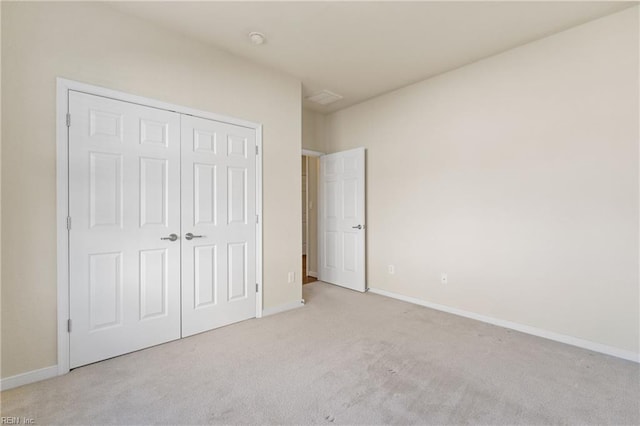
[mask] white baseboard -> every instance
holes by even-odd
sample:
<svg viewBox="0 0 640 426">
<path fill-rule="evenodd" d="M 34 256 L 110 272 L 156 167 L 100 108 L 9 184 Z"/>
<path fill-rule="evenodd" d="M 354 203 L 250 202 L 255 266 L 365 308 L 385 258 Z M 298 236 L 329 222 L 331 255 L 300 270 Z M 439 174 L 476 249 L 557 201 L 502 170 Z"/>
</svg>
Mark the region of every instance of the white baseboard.
<svg viewBox="0 0 640 426">
<path fill-rule="evenodd" d="M 590 341 L 534 327 L 508 321 L 490 317 L 475 313 L 462 310 L 444 305 L 436 304 L 416 298 L 403 295 L 376 288 L 368 288 L 369 292 L 441 311 L 487 323 L 555 341 L 624 359 L 629 361 L 640 362 L 640 354 Z"/>
<path fill-rule="evenodd" d="M 309 276 L 313 276 L 311 277 L 317 278 L 318 276 L 317 272 L 313 271 L 308 271 L 307 274 Z"/>
<path fill-rule="evenodd" d="M 6 378 L 0 379 L 0 390 L 4 391 L 10 389 L 28 384 L 47 379 L 55 377 L 58 375 L 58 365 L 48 367 L 31 371 Z"/>
<path fill-rule="evenodd" d="M 271 315 L 302 307 L 304 306 L 304 301 L 295 301 L 285 304 L 274 307 L 264 309 L 262 313 L 263 317 Z"/>
</svg>

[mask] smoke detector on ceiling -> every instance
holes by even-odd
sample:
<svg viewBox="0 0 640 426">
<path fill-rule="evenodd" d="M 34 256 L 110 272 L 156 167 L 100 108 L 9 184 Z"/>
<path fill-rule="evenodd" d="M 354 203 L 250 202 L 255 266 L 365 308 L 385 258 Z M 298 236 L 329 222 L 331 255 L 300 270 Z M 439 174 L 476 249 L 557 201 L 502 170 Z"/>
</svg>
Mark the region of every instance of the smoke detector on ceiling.
<svg viewBox="0 0 640 426">
<path fill-rule="evenodd" d="M 249 38 L 251 42 L 255 45 L 261 45 L 265 43 L 266 39 L 266 38 L 263 33 L 256 32 L 252 32 L 250 33 L 249 34 Z"/>
<path fill-rule="evenodd" d="M 343 96 L 337 94 L 327 90 L 322 90 L 322 91 L 313 95 L 307 97 L 306 100 L 317 103 L 321 105 L 327 105 L 337 101 L 343 98 Z"/>
</svg>

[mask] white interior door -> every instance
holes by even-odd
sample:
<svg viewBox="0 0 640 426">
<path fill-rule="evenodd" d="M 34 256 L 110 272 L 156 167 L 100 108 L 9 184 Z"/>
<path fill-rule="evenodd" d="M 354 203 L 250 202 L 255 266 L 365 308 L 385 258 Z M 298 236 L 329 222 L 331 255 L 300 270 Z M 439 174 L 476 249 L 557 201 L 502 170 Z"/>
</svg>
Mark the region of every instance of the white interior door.
<svg viewBox="0 0 640 426">
<path fill-rule="evenodd" d="M 180 235 L 180 115 L 175 113 L 83 93 L 69 91 L 69 109 L 72 122 L 69 131 L 69 208 L 72 228 L 69 233 L 70 267 L 70 316 L 72 323 L 70 338 L 70 367 L 75 367 L 179 338 L 180 332 L 180 242 L 167 239 L 170 234 Z"/>
<path fill-rule="evenodd" d="M 243 127 L 191 116 L 182 116 L 182 229 L 183 233 L 182 302 L 182 333 L 183 337 L 256 316 L 256 139 L 255 130 Z"/>
<path fill-rule="evenodd" d="M 365 269 L 365 148 L 358 148 L 352 150 L 326 155 L 320 157 L 319 232 L 319 280 L 331 283 L 362 292 L 366 291 Z"/>
</svg>

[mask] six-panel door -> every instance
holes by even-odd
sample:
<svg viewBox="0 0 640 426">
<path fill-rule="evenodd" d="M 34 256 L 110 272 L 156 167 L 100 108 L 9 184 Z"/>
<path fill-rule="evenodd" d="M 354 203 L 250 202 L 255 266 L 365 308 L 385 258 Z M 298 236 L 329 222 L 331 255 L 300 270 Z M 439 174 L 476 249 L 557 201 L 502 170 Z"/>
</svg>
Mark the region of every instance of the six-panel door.
<svg viewBox="0 0 640 426">
<path fill-rule="evenodd" d="M 70 112 L 73 122 L 69 130 L 69 207 L 72 224 L 70 234 L 70 316 L 73 324 L 70 339 L 70 367 L 76 367 L 171 340 L 180 338 L 180 242 L 161 239 L 180 230 L 180 116 L 175 113 L 72 91 L 69 95 Z"/>
<path fill-rule="evenodd" d="M 72 122 L 69 131 L 69 209 L 72 225 L 69 235 L 70 265 L 70 367 L 75 367 L 151 346 L 255 316 L 255 130 L 77 92 L 69 91 L 69 106 Z"/>
<path fill-rule="evenodd" d="M 365 269 L 365 154 L 364 147 L 351 150 L 320 156 L 320 196 L 319 245 L 319 279 L 331 283 L 362 292 L 366 291 Z"/>
<path fill-rule="evenodd" d="M 182 116 L 182 202 L 183 258 L 182 281 L 182 335 L 186 336 L 256 316 L 256 307 L 256 180 L 255 172 L 256 156 L 255 130 L 191 116 Z M 194 236 L 187 240 L 189 233 Z"/>
</svg>

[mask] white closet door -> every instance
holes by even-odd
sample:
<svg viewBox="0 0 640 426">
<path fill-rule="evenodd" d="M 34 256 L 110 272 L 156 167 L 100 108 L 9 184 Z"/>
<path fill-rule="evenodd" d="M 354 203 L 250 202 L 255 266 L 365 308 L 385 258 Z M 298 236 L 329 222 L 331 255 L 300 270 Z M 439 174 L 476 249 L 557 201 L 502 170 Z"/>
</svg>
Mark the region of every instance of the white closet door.
<svg viewBox="0 0 640 426">
<path fill-rule="evenodd" d="M 256 316 L 256 306 L 256 130 L 191 116 L 182 116 L 182 259 L 182 333 L 183 337 Z M 191 239 L 187 238 L 189 233 L 195 236 Z"/>
<path fill-rule="evenodd" d="M 172 340 L 180 338 L 180 242 L 166 239 L 170 234 L 180 235 L 180 116 L 175 113 L 72 91 L 69 95 L 71 122 L 69 130 L 69 183 L 71 228 L 69 236 L 70 252 L 70 316 L 72 323 L 70 338 L 70 366 L 75 367 Z"/>
<path fill-rule="evenodd" d="M 362 292 L 366 291 L 365 268 L 365 154 L 364 147 L 351 150 L 320 156 L 320 170 L 319 271 L 320 280 Z"/>
</svg>

